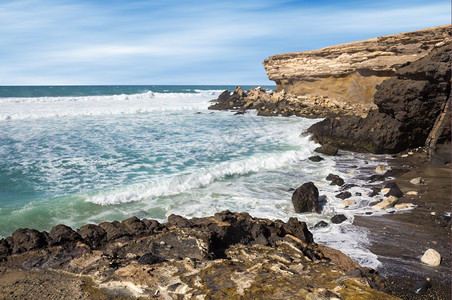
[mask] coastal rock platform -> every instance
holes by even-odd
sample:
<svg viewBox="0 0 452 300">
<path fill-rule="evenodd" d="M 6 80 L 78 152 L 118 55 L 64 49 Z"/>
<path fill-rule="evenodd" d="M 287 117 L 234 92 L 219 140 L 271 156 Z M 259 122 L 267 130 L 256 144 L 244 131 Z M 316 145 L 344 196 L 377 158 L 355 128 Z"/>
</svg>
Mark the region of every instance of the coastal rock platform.
<svg viewBox="0 0 452 300">
<path fill-rule="evenodd" d="M 127 299 L 140 298 L 173 299 L 197 298 L 202 299 L 242 298 L 293 299 L 319 299 L 323 297 L 345 299 L 397 299 L 381 291 L 386 288 L 384 281 L 374 270 L 361 267 L 339 251 L 313 242 L 313 238 L 305 224 L 292 217 L 287 223 L 255 218 L 246 213 L 233 213 L 225 211 L 212 217 L 188 219 L 172 214 L 166 223 L 132 217 L 121 222 L 105 222 L 98 225 L 91 224 L 83 226 L 76 231 L 64 225 L 56 225 L 49 233 L 26 229 L 18 229 L 12 236 L 0 241 L 0 298 L 32 299 L 55 298 L 70 295 L 75 299 Z"/>
</svg>

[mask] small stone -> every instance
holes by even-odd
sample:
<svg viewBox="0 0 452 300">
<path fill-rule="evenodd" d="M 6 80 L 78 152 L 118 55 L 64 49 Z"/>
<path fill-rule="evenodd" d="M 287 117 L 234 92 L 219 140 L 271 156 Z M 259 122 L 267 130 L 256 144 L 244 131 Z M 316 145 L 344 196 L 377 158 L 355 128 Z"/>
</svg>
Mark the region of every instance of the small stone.
<svg viewBox="0 0 452 300">
<path fill-rule="evenodd" d="M 383 210 L 392 207 L 398 199 L 399 198 L 392 196 L 390 196 L 388 197 L 379 203 L 376 204 L 371 207 L 375 210 Z"/>
<path fill-rule="evenodd" d="M 418 193 L 417 191 L 411 191 L 407 192 L 407 195 L 411 195 L 415 196 L 419 194 Z"/>
<path fill-rule="evenodd" d="M 435 216 L 436 214 L 436 212 L 431 212 L 431 215 Z"/>
<path fill-rule="evenodd" d="M 317 155 L 313 156 L 312 156 L 308 158 L 310 160 L 314 162 L 319 162 L 325 159 L 323 159 L 323 158 Z"/>
<path fill-rule="evenodd" d="M 383 173 L 387 171 L 387 167 L 382 165 L 378 165 L 375 170 L 377 173 Z"/>
<path fill-rule="evenodd" d="M 413 152 L 409 151 L 411 152 L 408 152 L 408 155 L 413 155 Z"/>
<path fill-rule="evenodd" d="M 412 178 L 414 179 L 410 180 L 410 183 L 416 185 L 420 185 L 424 184 L 424 180 L 420 177 L 416 177 L 418 178 Z"/>
<path fill-rule="evenodd" d="M 331 222 L 334 224 L 339 224 L 345 221 L 346 219 L 347 221 L 347 217 L 346 216 L 342 214 L 337 214 L 339 215 L 336 215 L 331 218 Z"/>
<path fill-rule="evenodd" d="M 390 191 L 390 188 L 383 188 L 381 191 L 381 193 L 386 194 Z"/>
<path fill-rule="evenodd" d="M 404 158 L 408 157 L 408 154 L 405 154 L 401 155 L 402 158 Z"/>
<path fill-rule="evenodd" d="M 374 157 L 371 157 L 372 162 L 373 161 L 376 161 L 378 159 Z"/>
<path fill-rule="evenodd" d="M 432 249 L 427 249 L 424 254 L 421 258 L 421 261 L 424 263 L 434 266 L 439 266 L 441 262 L 441 256 L 436 250 Z"/>
<path fill-rule="evenodd" d="M 345 208 L 346 208 L 350 206 L 355 205 L 356 201 L 352 199 L 350 199 L 343 201 L 342 204 L 344 207 Z"/>
<path fill-rule="evenodd" d="M 389 188 L 389 190 L 386 194 L 385 192 L 384 195 L 385 197 L 394 196 L 398 198 L 402 197 L 403 195 L 403 193 L 395 182 L 388 182 L 384 188 Z"/>
<path fill-rule="evenodd" d="M 398 209 L 402 209 L 413 208 L 417 206 L 412 203 L 399 203 L 401 204 L 396 204 L 395 203 L 394 208 Z"/>
<path fill-rule="evenodd" d="M 342 186 L 344 184 L 344 180 L 337 175 L 331 174 L 330 174 L 325 178 L 330 181 L 331 181 L 330 185 L 335 185 Z"/>
<path fill-rule="evenodd" d="M 314 227 L 315 228 L 323 228 L 328 226 L 328 222 L 327 224 L 325 221 L 321 221 L 317 223 Z"/>
<path fill-rule="evenodd" d="M 421 295 L 425 293 L 428 289 L 432 287 L 432 285 L 430 281 L 430 278 L 427 278 L 421 282 L 418 282 L 415 286 L 413 290 L 416 294 L 420 294 Z"/>
<path fill-rule="evenodd" d="M 351 197 L 353 195 L 350 192 L 347 191 L 343 192 L 342 192 L 334 196 L 337 198 L 341 198 L 340 199 L 344 200 Z"/>
</svg>

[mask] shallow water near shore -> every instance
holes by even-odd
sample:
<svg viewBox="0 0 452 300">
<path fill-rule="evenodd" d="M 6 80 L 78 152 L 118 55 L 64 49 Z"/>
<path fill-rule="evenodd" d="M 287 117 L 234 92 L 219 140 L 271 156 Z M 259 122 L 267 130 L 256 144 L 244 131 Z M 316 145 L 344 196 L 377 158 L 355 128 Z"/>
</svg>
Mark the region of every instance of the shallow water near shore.
<svg viewBox="0 0 452 300">
<path fill-rule="evenodd" d="M 208 216 L 225 209 L 249 213 L 253 216 L 286 220 L 294 216 L 306 222 L 313 232 L 315 241 L 337 248 L 365 266 L 376 268 L 380 263 L 368 249 L 369 243 L 366 230 L 352 225 L 355 214 L 363 215 L 371 209 L 364 178 L 374 173 L 376 165 L 386 164 L 381 157 L 344 152 L 316 163 L 308 160 L 318 145 L 300 134 L 318 120 L 290 117 L 258 117 L 252 111 L 240 116 L 230 112 L 207 110 L 209 100 L 217 98 L 224 87 L 153 87 L 109 88 L 84 87 L 84 91 L 65 89 L 40 88 L 33 92 L 29 86 L 20 93 L 2 90 L 0 101 L 0 237 L 6 237 L 19 227 L 29 227 L 48 231 L 53 225 L 62 223 L 77 228 L 85 224 L 125 219 L 131 216 L 154 219 L 164 222 L 170 214 L 179 214 L 186 217 Z M 315 182 L 321 196 L 325 194 L 328 200 L 321 214 L 295 214 L 291 200 L 293 189 L 308 181 Z M 341 187 L 333 186 L 325 179 L 329 173 L 337 174 L 353 187 L 349 189 L 356 204 L 347 209 L 342 206 L 342 200 L 333 196 L 341 191 Z M 331 224 L 327 227 L 318 229 L 311 228 L 321 220 L 329 222 L 330 218 L 340 212 L 349 218 L 342 224 Z"/>
</svg>

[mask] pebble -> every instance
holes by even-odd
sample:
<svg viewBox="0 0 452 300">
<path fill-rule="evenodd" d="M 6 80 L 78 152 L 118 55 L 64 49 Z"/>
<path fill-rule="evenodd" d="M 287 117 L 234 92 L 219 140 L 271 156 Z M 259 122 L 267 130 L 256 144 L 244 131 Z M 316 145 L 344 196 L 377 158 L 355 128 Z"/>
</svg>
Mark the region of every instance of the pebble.
<svg viewBox="0 0 452 300">
<path fill-rule="evenodd" d="M 408 157 L 408 154 L 405 154 L 401 155 L 402 158 L 404 158 Z"/>
<path fill-rule="evenodd" d="M 396 204 L 395 203 L 394 208 L 399 209 L 413 208 L 417 205 L 415 205 L 412 203 L 402 203 L 400 204 Z"/>
<path fill-rule="evenodd" d="M 389 193 L 390 189 L 391 188 L 383 188 L 381 191 L 382 194 L 384 195 L 388 193 Z"/>
<path fill-rule="evenodd" d="M 377 173 L 384 173 L 387 169 L 387 167 L 382 165 L 378 165 L 375 170 Z"/>
<path fill-rule="evenodd" d="M 411 191 L 407 192 L 407 195 L 418 195 L 418 192 L 416 191 Z"/>
<path fill-rule="evenodd" d="M 434 215 L 432 216 L 436 215 L 436 212 L 431 212 L 431 215 Z"/>
<path fill-rule="evenodd" d="M 422 262 L 433 266 L 439 266 L 441 262 L 441 256 L 436 250 L 429 248 L 431 249 L 426 250 L 421 259 Z"/>
<path fill-rule="evenodd" d="M 344 207 L 345 208 L 346 208 L 355 204 L 356 202 L 356 201 L 352 199 L 350 199 L 343 201 L 342 204 Z"/>
<path fill-rule="evenodd" d="M 375 210 L 381 210 L 389 208 L 393 206 L 398 199 L 399 198 L 392 196 L 390 196 L 388 197 L 379 203 L 371 207 Z"/>
<path fill-rule="evenodd" d="M 418 178 L 414 178 L 410 180 L 410 183 L 416 185 L 420 185 L 424 184 L 424 179 L 423 181 L 422 177 L 416 177 Z"/>
</svg>

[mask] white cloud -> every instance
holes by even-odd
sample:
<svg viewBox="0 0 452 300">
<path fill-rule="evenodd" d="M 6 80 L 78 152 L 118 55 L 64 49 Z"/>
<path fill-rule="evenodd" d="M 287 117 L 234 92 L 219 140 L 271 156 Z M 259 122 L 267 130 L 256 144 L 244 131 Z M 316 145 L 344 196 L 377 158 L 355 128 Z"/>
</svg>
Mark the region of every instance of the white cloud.
<svg viewBox="0 0 452 300">
<path fill-rule="evenodd" d="M 334 44 L 439 25 L 450 22 L 450 5 L 447 1 L 428 4 L 418 2 L 415 6 L 402 8 L 393 6 L 389 1 L 376 7 L 366 2 L 366 6 L 308 6 L 288 0 L 286 4 L 267 1 L 230 1 L 202 3 L 198 1 L 172 1 L 158 2 L 140 1 L 95 3 L 87 1 L 4 0 L 0 5 L 0 84 L 40 84 L 71 83 L 100 84 L 165 83 L 169 84 L 190 83 L 228 83 L 234 77 L 237 83 L 256 83 L 267 82 L 261 62 L 266 57 L 277 53 L 309 50 Z"/>
</svg>

